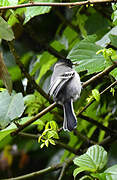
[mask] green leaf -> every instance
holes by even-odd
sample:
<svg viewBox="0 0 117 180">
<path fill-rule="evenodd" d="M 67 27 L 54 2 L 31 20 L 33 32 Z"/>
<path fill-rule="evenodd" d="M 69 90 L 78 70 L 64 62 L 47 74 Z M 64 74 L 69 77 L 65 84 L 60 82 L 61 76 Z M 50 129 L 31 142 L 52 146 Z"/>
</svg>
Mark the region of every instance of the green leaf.
<svg viewBox="0 0 117 180">
<path fill-rule="evenodd" d="M 82 177 L 78 180 L 95 180 L 90 176 L 86 175 Z"/>
<path fill-rule="evenodd" d="M 8 14 L 8 21 L 7 21 L 10 26 L 16 25 L 15 24 L 20 22 L 18 18 L 18 17 L 22 17 L 25 11 L 25 8 L 18 8 L 20 9 L 16 9 L 14 12 L 12 9 L 10 17 Z"/>
<path fill-rule="evenodd" d="M 80 168 L 76 168 L 73 173 L 74 178 L 81 172 L 89 170 L 88 169 L 84 167 L 78 167 Z"/>
<path fill-rule="evenodd" d="M 38 131 L 42 131 L 45 125 L 45 123 L 41 120 L 40 119 L 36 121 L 32 124 L 39 125 L 37 127 Z"/>
<path fill-rule="evenodd" d="M 87 32 L 84 26 L 85 26 L 85 23 L 88 18 L 85 14 L 80 14 L 80 11 L 77 16 L 77 20 L 79 28 L 82 34 L 82 35 L 84 38 L 87 37 Z M 81 8 L 82 8 L 82 7 L 81 6 Z"/>
<path fill-rule="evenodd" d="M 117 36 L 117 26 L 114 27 L 105 35 L 98 41 L 97 40 L 96 44 L 102 46 L 100 47 L 105 47 L 111 42 L 110 37 L 110 35 L 114 35 Z"/>
<path fill-rule="evenodd" d="M 11 6 L 16 5 L 18 4 L 18 0 L 0 0 L 0 6 L 8 6 L 13 5 Z"/>
<path fill-rule="evenodd" d="M 37 63 L 38 71 L 40 67 L 40 72 L 38 77 L 36 81 L 38 82 L 36 83 L 39 83 L 43 75 L 47 74 L 46 73 L 55 62 L 56 62 L 57 58 L 47 52 L 45 52 L 40 56 L 40 60 L 38 64 Z"/>
<path fill-rule="evenodd" d="M 40 147 L 41 148 L 43 148 L 45 144 L 46 143 L 42 143 Z"/>
<path fill-rule="evenodd" d="M 1 106 L 0 111 L 0 124 L 2 128 L 3 128 L 9 124 L 12 120 L 21 116 L 24 111 L 24 104 L 23 97 L 21 93 L 15 94 L 13 92 L 11 96 L 10 96 L 7 91 L 4 91 L 0 93 L 0 108 Z"/>
<path fill-rule="evenodd" d="M 53 139 L 49 139 L 49 141 L 52 145 L 56 145 L 54 140 Z"/>
<path fill-rule="evenodd" d="M 50 129 L 55 131 L 58 130 L 58 126 L 56 122 L 54 121 L 49 121 L 51 122 L 47 122 L 45 127 L 45 131 L 46 130 Z"/>
<path fill-rule="evenodd" d="M 100 100 L 100 94 L 98 90 L 97 89 L 93 89 L 95 90 L 92 90 L 92 94 L 93 96 L 96 100 L 97 101 L 99 102 Z"/>
<path fill-rule="evenodd" d="M 117 10 L 115 10 L 112 15 L 112 17 L 114 25 L 117 25 Z"/>
<path fill-rule="evenodd" d="M 109 168 L 104 171 L 105 173 L 109 173 L 117 176 L 117 164 L 115 165 L 113 165 L 113 166 Z"/>
<path fill-rule="evenodd" d="M 50 124 L 51 129 L 56 130 L 54 131 L 58 130 L 58 126 L 56 122 L 55 121 L 51 121 L 49 122 Z"/>
<path fill-rule="evenodd" d="M 116 180 L 117 178 L 117 164 L 115 165 L 114 165 L 111 167 L 107 169 L 102 173 L 91 174 L 92 176 L 98 178 L 100 180 Z"/>
<path fill-rule="evenodd" d="M 18 0 L 8 0 L 10 6 L 11 5 L 14 6 L 12 5 L 17 5 L 18 4 Z"/>
<path fill-rule="evenodd" d="M 26 24 L 29 20 L 35 16 L 41 15 L 42 14 L 49 13 L 50 9 L 51 11 L 51 6 L 36 6 L 38 7 L 34 6 L 36 7 L 27 7 L 26 10 L 25 15 L 25 19 L 24 24 Z M 33 2 L 43 2 L 43 0 L 33 0 Z M 53 2 L 53 0 L 49 0 L 46 2 Z"/>
<path fill-rule="evenodd" d="M 103 169 L 107 162 L 107 153 L 104 149 L 104 148 L 98 145 L 95 145 L 89 148 L 88 149 L 86 153 L 74 159 L 74 164 L 76 164 L 78 166 L 85 168 L 89 171 L 91 172 L 95 172 L 99 170 Z"/>
<path fill-rule="evenodd" d="M 0 131 L 0 142 L 2 140 L 12 132 L 17 128 L 15 124 L 13 123 L 6 128 Z"/>
<path fill-rule="evenodd" d="M 48 147 L 49 143 L 49 142 L 48 138 L 45 142 L 46 147 Z"/>
<path fill-rule="evenodd" d="M 109 36 L 111 43 L 111 45 L 117 48 L 117 35 L 114 35 L 110 34 Z"/>
<path fill-rule="evenodd" d="M 59 139 L 58 133 L 56 131 L 52 130 L 48 131 L 48 132 L 47 136 L 48 134 L 48 139 L 52 138 Z"/>
<path fill-rule="evenodd" d="M 93 73 L 98 72 L 104 69 L 105 65 L 104 63 L 105 61 L 104 57 L 100 54 L 96 55 L 96 52 L 102 48 L 94 43 L 96 39 L 96 37 L 94 36 L 88 36 L 87 38 L 81 41 L 75 45 L 69 53 L 67 57 L 67 58 L 71 59 L 73 63 L 74 63 L 74 62 L 79 64 L 76 68 L 76 69 L 78 72 L 87 70 L 89 75 Z"/>
<path fill-rule="evenodd" d="M 5 40 L 10 41 L 14 39 L 14 35 L 12 30 L 6 21 L 0 16 L 0 38 Z"/>
</svg>

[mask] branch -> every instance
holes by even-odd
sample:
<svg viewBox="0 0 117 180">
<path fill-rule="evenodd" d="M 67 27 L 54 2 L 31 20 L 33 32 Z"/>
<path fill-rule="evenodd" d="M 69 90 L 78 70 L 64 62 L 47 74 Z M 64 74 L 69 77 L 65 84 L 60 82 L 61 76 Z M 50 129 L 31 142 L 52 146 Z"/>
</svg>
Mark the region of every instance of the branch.
<svg viewBox="0 0 117 180">
<path fill-rule="evenodd" d="M 87 86 L 93 82 L 98 80 L 97 79 L 101 78 L 106 75 L 110 72 L 117 67 L 117 62 L 114 62 L 114 64 L 108 67 L 103 71 L 94 76 L 85 82 L 84 82 L 82 86 L 83 88 Z"/>
<path fill-rule="evenodd" d="M 52 104 L 48 107 L 43 110 L 39 113 L 33 117 L 28 121 L 22 125 L 18 126 L 20 127 L 18 128 L 10 134 L 13 136 L 17 134 L 22 130 L 28 126 L 41 117 L 50 111 L 55 107 L 56 107 L 56 103 L 54 103 Z"/>
<path fill-rule="evenodd" d="M 105 131 L 109 133 L 110 132 L 112 134 L 117 133 L 115 130 L 111 130 L 110 128 L 104 126 L 100 123 L 86 116 L 80 115 L 96 100 L 94 99 L 86 105 L 77 115 L 77 117 L 79 117 L 83 118 L 83 119 L 88 121 L 98 126 Z M 101 95 L 103 94 L 112 87 L 117 84 L 117 80 L 114 82 L 104 90 L 99 94 Z"/>
<path fill-rule="evenodd" d="M 57 145 L 71 152 L 72 153 L 76 154 L 77 155 L 78 155 L 77 150 L 76 150 L 68 145 L 56 140 L 55 141 L 56 145 Z M 20 132 L 19 131 L 19 135 L 23 137 L 31 138 L 35 139 L 39 138 L 40 135 L 39 134 L 37 135 L 28 133 Z"/>
<path fill-rule="evenodd" d="M 95 125 L 99 128 L 105 131 L 106 133 L 111 134 L 116 133 L 114 131 L 107 127 L 103 125 L 97 121 L 87 116 L 85 116 L 81 114 L 77 117 L 81 117 L 80 118 L 85 120 Z"/>
<path fill-rule="evenodd" d="M 58 180 L 62 180 L 63 177 L 65 173 L 66 167 L 67 169 L 67 164 L 65 162 L 65 165 L 64 163 L 59 177 Z"/>
<path fill-rule="evenodd" d="M 108 145 L 113 143 L 117 138 L 117 132 L 112 136 L 107 136 L 107 137 L 103 139 L 104 140 L 100 142 L 99 145 L 104 145 L 108 144 Z"/>
<path fill-rule="evenodd" d="M 59 141 L 55 141 L 56 144 L 69 151 L 70 152 L 75 154 L 78 155 L 77 150 L 71 147 L 70 146 Z"/>
<path fill-rule="evenodd" d="M 43 89 L 39 87 L 39 86 L 35 81 L 26 70 L 23 64 L 21 63 L 20 58 L 17 54 L 13 44 L 13 42 L 8 42 L 9 47 L 11 52 L 14 57 L 16 64 L 18 65 L 22 72 L 25 76 L 30 82 L 33 86 L 34 88 L 35 89 L 44 97 L 50 102 L 52 103 L 52 101 L 49 97 L 43 90 Z"/>
<path fill-rule="evenodd" d="M 85 1 L 77 2 L 69 3 L 71 2 L 60 3 L 54 2 L 56 3 L 51 3 L 47 2 L 43 3 L 44 2 L 34 3 L 33 2 L 31 3 L 21 4 L 13 6 L 6 6 L 0 7 L 0 10 L 10 9 L 14 9 L 27 7 L 40 6 L 52 6 L 50 7 L 56 6 L 61 7 L 59 6 L 64 6 L 73 7 L 82 5 L 91 4 L 95 4 L 109 2 L 107 3 L 111 2 L 109 3 L 113 2 L 117 2 L 114 0 L 89 0 Z"/>
<path fill-rule="evenodd" d="M 74 133 L 84 142 L 91 145 L 98 144 L 96 142 L 90 139 L 86 136 L 82 134 L 82 133 L 75 129 L 74 128 Z"/>
<path fill-rule="evenodd" d="M 21 176 L 13 178 L 2 179 L 5 180 L 12 180 L 10 179 L 15 180 L 20 180 L 29 179 L 40 176 L 41 175 L 45 175 L 53 171 L 55 171 L 63 167 L 64 161 L 63 163 L 59 163 L 55 165 L 49 166 L 49 167 L 42 170 L 41 170 L 31 173 Z M 68 165 L 72 164 L 73 160 L 74 159 L 69 159 L 64 162 Z"/>
<path fill-rule="evenodd" d="M 35 116 L 28 121 L 22 125 L 21 124 L 19 128 L 18 128 L 13 132 L 10 134 L 13 136 L 17 134 L 22 130 L 35 121 L 39 118 L 41 117 L 51 110 L 56 107 L 56 105 L 58 104 L 54 103 L 52 104 L 48 107 L 46 108 Z M 81 113 L 85 111 L 95 100 L 94 98 L 93 100 L 84 107 L 77 115 L 77 116 L 81 115 Z M 103 75 L 105 71 L 109 73 L 112 69 L 114 67 L 115 69 L 115 65 L 117 66 L 117 64 L 115 64 L 113 65 L 111 66 L 105 70 L 102 72 L 98 74 L 101 74 L 102 77 L 102 73 Z M 113 83 L 103 91 L 99 94 L 101 95 L 117 83 L 117 81 L 116 81 Z M 98 78 L 101 77 L 96 75 L 97 79 Z M 85 83 L 88 85 L 89 85 L 89 83 Z M 91 80 L 90 83 L 92 82 Z M 108 69 L 108 71 L 106 70 Z"/>
</svg>

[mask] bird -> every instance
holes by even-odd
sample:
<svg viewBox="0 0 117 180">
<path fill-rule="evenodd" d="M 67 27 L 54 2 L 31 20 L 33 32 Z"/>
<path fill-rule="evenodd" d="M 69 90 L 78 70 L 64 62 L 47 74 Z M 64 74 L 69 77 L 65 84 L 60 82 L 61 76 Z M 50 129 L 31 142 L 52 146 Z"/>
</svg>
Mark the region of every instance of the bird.
<svg viewBox="0 0 117 180">
<path fill-rule="evenodd" d="M 66 131 L 71 131 L 77 127 L 77 120 L 76 116 L 74 112 L 73 106 L 73 102 L 77 100 L 80 96 L 81 91 L 82 87 L 79 74 L 73 69 L 73 64 L 71 60 L 69 59 L 60 59 L 55 63 L 53 71 L 50 82 L 49 93 L 50 97 L 53 97 L 53 99 L 57 104 L 61 104 L 63 106 L 64 114 L 63 130 Z"/>
</svg>

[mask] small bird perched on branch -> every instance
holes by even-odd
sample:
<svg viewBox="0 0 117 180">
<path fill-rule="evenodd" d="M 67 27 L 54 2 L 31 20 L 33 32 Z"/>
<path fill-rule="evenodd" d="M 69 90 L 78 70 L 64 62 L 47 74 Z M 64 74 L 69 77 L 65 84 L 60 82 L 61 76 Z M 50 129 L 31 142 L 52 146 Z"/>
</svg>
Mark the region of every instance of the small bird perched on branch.
<svg viewBox="0 0 117 180">
<path fill-rule="evenodd" d="M 49 92 L 50 96 L 53 96 L 53 100 L 58 103 L 62 105 L 63 105 L 64 113 L 64 118 L 63 129 L 68 131 L 72 131 L 77 125 L 77 119 L 74 112 L 73 105 L 73 101 L 78 100 L 76 99 L 80 97 L 81 89 L 81 84 L 79 74 L 72 68 L 73 64 L 70 59 L 61 59 L 55 64 L 53 73 L 51 77 Z"/>
</svg>

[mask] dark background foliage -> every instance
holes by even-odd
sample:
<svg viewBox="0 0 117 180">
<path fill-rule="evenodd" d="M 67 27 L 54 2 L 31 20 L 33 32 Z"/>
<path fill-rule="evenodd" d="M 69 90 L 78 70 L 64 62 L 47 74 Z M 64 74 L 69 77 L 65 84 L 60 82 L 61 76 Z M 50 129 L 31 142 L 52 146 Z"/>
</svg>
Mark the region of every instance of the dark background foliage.
<svg viewBox="0 0 117 180">
<path fill-rule="evenodd" d="M 36 6 L 12 9 L 1 10 L 0 14 L 1 18 L 0 23 L 0 50 L 3 55 L 2 59 L 8 68 L 8 72 L 2 70 L 3 64 L 0 64 L 1 68 L 0 77 L 2 79 L 0 82 L 1 91 L 0 96 L 0 125 L 1 129 L 0 134 L 0 179 L 19 176 L 44 169 L 51 165 L 59 163 L 82 154 L 93 144 L 99 144 L 103 146 L 109 155 L 107 167 L 117 163 L 117 154 L 115 150 L 117 147 L 116 139 L 117 119 L 117 93 L 116 83 L 113 85 L 111 84 L 117 80 L 117 70 L 116 65 L 117 57 L 116 53 L 117 47 L 117 4 L 105 2 L 79 6 L 75 6 L 71 8 L 68 6 Z M 76 129 L 72 132 L 65 132 L 61 129 L 63 121 L 63 110 L 58 106 L 49 111 L 43 116 L 35 119 L 36 121 L 26 126 L 24 130 L 20 131 L 20 125 L 25 123 L 35 116 L 51 104 L 48 100 L 48 93 L 49 83 L 54 63 L 61 58 L 70 58 L 75 65 L 75 69 L 80 75 L 83 87 L 80 99 L 74 103 L 75 112 L 78 116 L 78 124 Z M 65 166 L 65 170 L 62 176 L 60 170 L 54 171 L 48 174 L 44 173 L 42 176 L 29 178 L 47 180 L 52 179 L 73 179 L 73 172 L 75 166 L 72 161 Z M 13 1 L 5 0 L 0 2 L 0 7 L 9 6 L 17 6 L 26 3 L 30 3 L 30 1 L 17 0 Z M 10 87 L 10 75 L 13 83 L 13 91 L 11 96 L 3 89 L 6 82 L 8 91 Z M 86 172 L 78 174 L 78 179 L 87 174 Z M 105 68 L 114 67 L 105 73 Z M 85 106 L 90 103 L 89 107 L 85 111 Z M 34 0 L 34 3 L 44 1 Z M 53 0 L 49 0 L 45 2 L 56 2 Z M 100 76 L 92 80 L 97 74 Z M 101 76 L 99 72 L 104 72 Z M 49 129 L 49 133 L 44 131 Z M 87 83 L 90 78 L 91 82 Z M 19 134 L 16 133 L 18 128 Z M 37 138 L 41 136 L 40 140 Z"/>
</svg>

